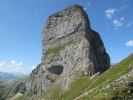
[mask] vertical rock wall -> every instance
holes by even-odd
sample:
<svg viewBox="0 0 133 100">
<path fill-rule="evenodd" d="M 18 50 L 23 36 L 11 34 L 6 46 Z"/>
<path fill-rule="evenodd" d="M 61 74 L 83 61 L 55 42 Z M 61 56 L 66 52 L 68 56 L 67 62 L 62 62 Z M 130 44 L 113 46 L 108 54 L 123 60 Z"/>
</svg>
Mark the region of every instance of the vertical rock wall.
<svg viewBox="0 0 133 100">
<path fill-rule="evenodd" d="M 67 87 L 70 82 L 71 84 L 71 80 L 78 74 L 86 75 L 90 75 L 90 76 L 98 72 L 102 72 L 109 68 L 110 64 L 110 59 L 104 47 L 104 45 L 98 33 L 94 31 L 91 29 L 89 20 L 87 15 L 81 6 L 77 5 L 74 5 L 54 14 L 50 16 L 49 16 L 47 24 L 45 28 L 44 29 L 43 45 L 42 58 L 41 64 L 33 71 L 31 75 L 32 79 L 31 86 L 32 87 L 31 91 L 35 94 L 41 94 L 41 91 L 46 90 L 51 85 L 56 82 L 60 84 L 60 86 Z"/>
</svg>

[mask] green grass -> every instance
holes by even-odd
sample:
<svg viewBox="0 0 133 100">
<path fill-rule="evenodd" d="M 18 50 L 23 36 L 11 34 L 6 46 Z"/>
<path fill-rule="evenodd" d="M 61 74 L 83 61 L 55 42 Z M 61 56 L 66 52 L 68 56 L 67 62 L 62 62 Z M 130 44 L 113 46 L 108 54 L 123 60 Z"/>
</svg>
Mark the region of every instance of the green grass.
<svg viewBox="0 0 133 100">
<path fill-rule="evenodd" d="M 72 41 L 69 41 L 69 42 L 61 46 L 59 46 L 52 48 L 48 48 L 47 52 L 46 50 L 46 55 L 55 54 L 59 54 L 60 51 L 64 49 L 66 48 L 64 47 L 74 44 L 75 46 L 76 42 Z"/>
<path fill-rule="evenodd" d="M 47 55 L 52 54 L 58 54 L 60 50 L 61 52 L 61 50 L 65 48 L 63 46 L 61 47 L 49 48 L 46 53 Z"/>
<path fill-rule="evenodd" d="M 74 81 L 73 81 L 69 89 L 68 90 L 63 92 L 57 85 L 53 85 L 51 89 L 44 93 L 44 94 L 41 98 L 45 99 L 46 100 L 72 100 L 77 97 L 84 93 L 88 93 L 88 95 L 86 95 L 80 98 L 79 100 L 112 100 L 112 97 L 117 94 L 122 95 L 128 95 L 127 93 L 128 89 L 123 87 L 118 89 L 118 91 L 114 91 L 111 89 L 107 90 L 103 90 L 103 87 L 107 86 L 109 84 L 120 77 L 121 76 L 127 74 L 129 71 L 129 64 L 132 64 L 133 66 L 133 55 L 123 60 L 118 64 L 115 65 L 111 68 L 105 72 L 98 76 L 97 76 L 91 80 L 90 78 L 86 76 L 82 76 L 78 77 L 79 78 Z M 25 96 L 18 100 L 28 100 Z M 117 100 L 119 99 L 114 99 Z"/>
<path fill-rule="evenodd" d="M 90 78 L 86 76 L 81 76 L 83 77 L 79 77 L 81 78 L 77 80 L 72 83 L 70 87 L 70 90 L 66 91 L 63 95 L 64 96 L 62 96 L 64 100 L 71 100 L 82 93 L 85 88 L 87 87 L 90 82 Z"/>
<path fill-rule="evenodd" d="M 87 98 L 88 100 L 91 96 L 92 99 L 92 97 L 96 97 L 96 95 L 100 95 L 102 94 L 100 90 L 102 90 L 100 89 L 107 85 L 111 82 L 117 79 L 121 76 L 129 72 L 129 64 L 133 64 L 133 56 L 129 56 L 129 57 L 125 59 L 118 64 L 114 66 L 112 66 L 114 67 L 108 70 L 100 76 L 95 79 L 92 81 L 91 82 L 88 86 L 85 91 L 89 91 L 89 90 L 93 89 L 95 90 L 88 95 L 89 96 L 84 97 L 84 99 Z M 108 97 L 110 97 L 109 95 Z M 107 100 L 106 98 L 105 100 Z"/>
<path fill-rule="evenodd" d="M 46 90 L 48 91 L 43 93 L 45 94 L 41 97 L 44 98 L 46 100 L 62 100 L 61 97 L 62 99 L 61 91 L 60 87 L 58 85 L 54 85 L 48 90 Z"/>
<path fill-rule="evenodd" d="M 44 94 L 43 98 L 45 98 L 47 100 L 72 100 L 72 98 L 74 98 L 76 96 L 81 94 L 83 92 L 81 92 L 84 88 L 85 90 L 85 87 L 89 84 L 90 80 L 87 76 L 83 76 L 81 77 L 72 83 L 70 87 L 70 91 L 69 88 L 67 91 L 63 92 L 62 91 L 59 86 L 56 85 L 51 88 L 50 90 L 45 93 Z"/>
<path fill-rule="evenodd" d="M 83 98 L 80 99 L 83 100 L 92 100 L 92 98 L 94 98 L 93 100 L 111 100 L 111 95 L 104 95 L 104 92 L 101 92 L 101 88 L 105 87 L 107 85 L 113 81 L 117 79 L 121 76 L 129 72 L 129 64 L 133 64 L 133 56 L 129 56 L 129 57 L 120 62 L 119 64 L 115 65 L 111 68 L 102 74 L 98 76 L 91 80 L 90 81 L 89 77 L 85 76 L 80 77 L 80 79 L 78 79 L 73 82 L 72 83 L 70 89 L 61 94 L 60 93 L 56 91 L 55 96 L 53 91 L 52 95 L 49 91 L 49 96 L 52 97 L 56 98 L 58 99 L 56 100 L 68 100 L 72 100 L 76 97 L 77 97 L 81 94 L 87 92 L 88 92 L 90 93 L 88 95 L 83 97 Z M 53 100 L 57 99 L 53 99 L 50 99 Z M 52 90 L 54 91 L 56 90 Z M 90 92 L 88 91 L 92 91 Z M 99 98 L 101 99 L 98 99 Z"/>
</svg>

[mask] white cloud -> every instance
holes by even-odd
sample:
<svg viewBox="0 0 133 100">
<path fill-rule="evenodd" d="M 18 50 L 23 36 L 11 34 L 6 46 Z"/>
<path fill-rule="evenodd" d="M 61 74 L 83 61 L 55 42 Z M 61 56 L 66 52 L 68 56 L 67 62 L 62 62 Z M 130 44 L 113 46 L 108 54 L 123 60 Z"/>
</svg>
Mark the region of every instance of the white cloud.
<svg viewBox="0 0 133 100">
<path fill-rule="evenodd" d="M 113 24 L 115 27 L 119 27 L 123 26 L 123 23 L 119 20 L 115 19 L 114 21 L 113 19 Z"/>
<path fill-rule="evenodd" d="M 16 64 L 22 66 L 23 64 L 23 62 L 20 62 Z"/>
<path fill-rule="evenodd" d="M 84 10 L 87 11 L 87 9 L 88 8 L 84 7 Z"/>
<path fill-rule="evenodd" d="M 38 66 L 36 65 L 32 65 L 32 70 L 36 68 Z"/>
<path fill-rule="evenodd" d="M 121 8 L 109 8 L 105 10 L 105 17 L 106 15 L 107 19 L 111 19 L 110 20 L 113 25 L 115 29 L 117 29 L 124 26 L 124 27 L 128 27 L 127 28 L 132 26 L 133 25 L 131 21 L 130 24 L 127 18 L 125 20 L 125 16 L 121 15 L 120 14 Z M 123 7 L 123 6 L 122 5 L 122 7 Z"/>
<path fill-rule="evenodd" d="M 131 46 L 130 47 L 133 46 L 133 40 L 130 40 L 126 42 L 126 46 L 129 46 L 127 47 Z"/>
<path fill-rule="evenodd" d="M 17 62 L 14 60 L 9 61 L 12 63 L 10 64 L 15 64 Z"/>
<path fill-rule="evenodd" d="M 116 9 L 112 8 L 108 8 L 110 9 L 105 10 L 105 14 L 108 19 L 111 19 L 115 13 L 116 11 Z"/>
<path fill-rule="evenodd" d="M 18 62 L 15 60 L 6 60 L 4 61 L 0 61 L 0 72 L 3 72 L 14 73 L 27 74 L 31 72 L 33 68 L 33 66 L 24 65 L 22 61 Z"/>
<path fill-rule="evenodd" d="M 122 27 L 124 24 L 125 26 L 125 19 L 126 18 L 122 17 L 118 19 L 114 19 L 113 22 L 113 24 L 115 28 Z"/>
<path fill-rule="evenodd" d="M 0 63 L 0 67 L 4 65 L 6 63 L 2 61 Z"/>
</svg>

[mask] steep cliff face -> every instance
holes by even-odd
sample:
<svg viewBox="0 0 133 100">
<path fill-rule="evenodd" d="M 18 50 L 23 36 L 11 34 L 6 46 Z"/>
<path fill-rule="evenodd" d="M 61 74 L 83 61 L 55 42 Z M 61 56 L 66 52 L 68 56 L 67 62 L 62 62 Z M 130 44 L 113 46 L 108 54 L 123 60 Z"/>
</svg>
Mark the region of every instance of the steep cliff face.
<svg viewBox="0 0 133 100">
<path fill-rule="evenodd" d="M 54 14 L 50 16 L 49 15 L 48 21 L 43 33 L 44 34 L 43 41 L 42 61 L 41 62 L 36 69 L 32 71 L 31 76 L 31 89 L 32 93 L 37 95 L 37 94 L 41 95 L 42 91 L 46 91 L 53 83 L 56 83 L 60 85 L 63 89 L 68 87 L 72 80 L 79 75 L 88 75 L 90 76 L 98 72 L 101 73 L 110 67 L 110 59 L 104 47 L 104 45 L 98 33 L 91 29 L 89 20 L 87 15 L 81 6 L 77 5 L 74 5 Z"/>
</svg>

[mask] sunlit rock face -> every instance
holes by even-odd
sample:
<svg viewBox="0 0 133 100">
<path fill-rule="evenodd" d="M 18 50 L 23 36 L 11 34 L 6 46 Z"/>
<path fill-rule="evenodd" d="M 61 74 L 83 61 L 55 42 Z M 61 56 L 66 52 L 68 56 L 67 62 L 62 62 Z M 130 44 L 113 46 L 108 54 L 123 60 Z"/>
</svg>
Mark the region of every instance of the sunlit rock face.
<svg viewBox="0 0 133 100">
<path fill-rule="evenodd" d="M 104 45 L 98 33 L 91 29 L 90 24 L 88 17 L 86 13 L 81 6 L 77 5 L 74 5 L 69 7 L 50 16 L 49 17 L 45 28 L 44 29 L 43 34 L 43 38 L 42 45 L 43 43 L 42 57 L 41 64 L 39 64 L 37 68 L 31 73 L 31 92 L 37 95 L 42 93 L 42 91 L 47 91 L 47 90 L 53 83 L 57 83 L 60 87 L 67 88 L 69 87 L 69 85 L 74 78 L 79 76 L 80 75 L 86 75 L 90 76 L 98 72 L 102 73 L 103 72 L 110 67 L 110 59 L 104 47 Z"/>
</svg>

